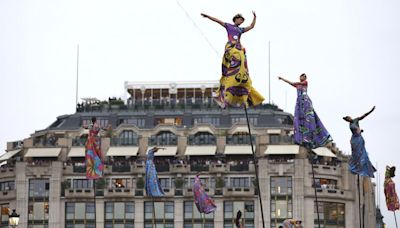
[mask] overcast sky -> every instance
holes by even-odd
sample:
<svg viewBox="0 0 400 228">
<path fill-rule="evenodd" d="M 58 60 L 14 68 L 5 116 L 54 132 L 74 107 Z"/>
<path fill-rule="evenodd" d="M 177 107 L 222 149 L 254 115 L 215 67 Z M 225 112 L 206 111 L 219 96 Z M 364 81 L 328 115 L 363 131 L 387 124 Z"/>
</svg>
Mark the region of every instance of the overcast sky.
<svg viewBox="0 0 400 228">
<path fill-rule="evenodd" d="M 400 66 L 400 0 L 354 0 L 310 1 L 289 0 L 281 1 L 190 0 L 114 1 L 58 1 L 54 0 L 40 1 L 0 0 L 0 94 L 2 98 L 0 144 L 5 150 L 6 142 L 24 139 L 36 130 L 46 128 L 60 115 L 74 113 L 75 105 L 76 61 L 76 46 L 80 45 L 79 80 L 79 97 L 90 97 L 105 98 L 124 95 L 124 81 L 140 81 L 145 78 L 152 81 L 209 80 L 218 80 L 220 76 L 221 55 L 227 38 L 223 27 L 199 16 L 202 11 L 230 23 L 233 15 L 240 12 L 246 18 L 245 27 L 251 23 L 253 9 L 257 14 L 257 23 L 254 29 L 242 36 L 242 44 L 246 47 L 250 72 L 255 87 L 268 99 L 268 41 L 271 41 L 271 100 L 286 111 L 293 113 L 296 96 L 295 89 L 276 79 L 278 75 L 297 81 L 299 73 L 307 72 L 309 83 L 309 94 L 314 103 L 314 107 L 337 144 L 345 153 L 350 153 L 350 131 L 347 123 L 340 118 L 345 115 L 358 116 L 369 110 L 375 104 L 377 110 L 361 122 L 368 152 L 373 163 L 377 164 L 383 182 L 385 164 L 400 166 L 398 143 L 400 101 L 398 93 Z M 389 227 L 394 227 L 393 214 L 387 212 L 382 194 L 381 207 Z M 202 33 L 206 36 L 218 53 L 208 44 Z M 400 185 L 400 178 L 396 176 L 397 190 Z M 187 11 L 189 18 L 181 7 Z"/>
</svg>

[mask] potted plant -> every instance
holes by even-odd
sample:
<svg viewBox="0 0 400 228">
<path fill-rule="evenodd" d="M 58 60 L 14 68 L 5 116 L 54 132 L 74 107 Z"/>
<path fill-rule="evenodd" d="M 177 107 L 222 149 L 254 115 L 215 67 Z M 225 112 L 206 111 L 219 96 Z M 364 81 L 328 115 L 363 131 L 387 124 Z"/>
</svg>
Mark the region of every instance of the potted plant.
<svg viewBox="0 0 400 228">
<path fill-rule="evenodd" d="M 143 189 L 145 184 L 144 179 L 143 177 L 139 177 L 138 179 L 137 177 L 136 188 L 139 189 Z"/>
<path fill-rule="evenodd" d="M 182 189 L 185 182 L 183 178 L 178 178 L 174 180 L 175 184 L 175 188 L 178 189 Z"/>
</svg>

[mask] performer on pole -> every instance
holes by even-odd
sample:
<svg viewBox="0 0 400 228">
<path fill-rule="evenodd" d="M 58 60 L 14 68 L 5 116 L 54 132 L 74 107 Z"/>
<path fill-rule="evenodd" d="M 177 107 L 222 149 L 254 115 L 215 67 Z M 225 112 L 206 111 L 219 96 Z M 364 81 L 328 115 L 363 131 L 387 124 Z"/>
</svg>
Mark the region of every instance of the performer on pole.
<svg viewBox="0 0 400 228">
<path fill-rule="evenodd" d="M 393 211 L 394 212 L 397 210 L 399 210 L 399 200 L 396 192 L 395 185 L 395 184 L 392 179 L 395 175 L 396 166 L 391 166 L 393 167 L 386 166 L 385 178 L 384 185 L 384 192 L 386 199 L 386 204 L 389 211 Z"/>
<path fill-rule="evenodd" d="M 313 107 L 312 102 L 307 93 L 308 83 L 306 74 L 300 74 L 300 82 L 292 82 L 280 77 L 277 78 L 291 85 L 297 89 L 297 99 L 295 108 L 294 121 L 294 135 L 295 143 L 303 146 L 309 149 L 313 149 L 324 146 L 328 143 L 332 141 L 332 139 L 330 135 L 319 118 Z"/>
<path fill-rule="evenodd" d="M 159 197 L 164 196 L 164 193 L 159 181 L 157 173 L 153 159 L 154 159 L 154 153 L 163 148 L 154 147 L 148 151 L 145 169 L 145 176 L 146 174 L 145 181 L 145 185 L 146 193 L 148 196 L 155 197 Z"/>
<path fill-rule="evenodd" d="M 99 124 L 97 122 L 96 117 L 92 117 L 92 125 L 90 126 L 88 138 L 85 145 L 86 151 L 85 159 L 86 165 L 86 177 L 89 179 L 97 179 L 103 176 L 103 172 L 104 166 L 102 160 L 101 149 L 100 144 L 101 146 L 100 140 L 99 133 L 101 129 L 100 128 Z"/>
<path fill-rule="evenodd" d="M 214 212 L 217 208 L 215 204 L 213 199 L 211 199 L 204 189 L 200 179 L 199 176 L 199 172 L 195 177 L 193 188 L 194 197 L 195 201 L 195 204 L 197 208 L 200 213 L 208 214 Z"/>
<path fill-rule="evenodd" d="M 360 117 L 354 119 L 349 116 L 343 117 L 344 120 L 350 123 L 350 128 L 352 135 L 350 143 L 351 143 L 352 155 L 349 162 L 349 169 L 353 174 L 357 174 L 361 176 L 374 177 L 375 168 L 370 161 L 367 152 L 365 148 L 365 143 L 364 139 L 361 134 L 363 131 L 359 125 L 359 121 L 363 119 L 375 110 L 375 105 L 371 110 Z"/>
<path fill-rule="evenodd" d="M 225 50 L 222 62 L 222 76 L 220 80 L 220 87 L 217 93 L 217 102 L 223 109 L 229 106 L 238 107 L 242 107 L 250 105 L 254 106 L 262 103 L 265 98 L 252 87 L 252 82 L 249 76 L 246 54 L 244 47 L 241 45 L 240 40 L 242 34 L 254 28 L 256 21 L 256 15 L 253 10 L 253 20 L 250 26 L 246 27 L 239 27 L 245 20 L 241 14 L 238 14 L 233 17 L 233 24 L 225 23 L 218 19 L 202 13 L 201 15 L 219 24 L 225 28 L 228 34 L 228 41 L 225 46 Z"/>
</svg>

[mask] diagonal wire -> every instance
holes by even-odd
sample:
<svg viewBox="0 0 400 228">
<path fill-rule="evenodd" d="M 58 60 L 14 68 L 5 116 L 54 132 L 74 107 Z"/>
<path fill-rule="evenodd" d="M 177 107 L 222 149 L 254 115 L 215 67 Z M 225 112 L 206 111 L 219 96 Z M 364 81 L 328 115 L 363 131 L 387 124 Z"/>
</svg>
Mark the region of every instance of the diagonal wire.
<svg viewBox="0 0 400 228">
<path fill-rule="evenodd" d="M 208 44 L 211 47 L 218 57 L 220 57 L 221 56 L 217 50 L 210 41 L 204 33 L 199 27 L 189 14 L 185 9 L 180 3 L 178 0 L 176 0 L 176 1 L 178 5 L 184 12 L 187 18 L 192 22 L 193 26 L 197 29 Z"/>
</svg>

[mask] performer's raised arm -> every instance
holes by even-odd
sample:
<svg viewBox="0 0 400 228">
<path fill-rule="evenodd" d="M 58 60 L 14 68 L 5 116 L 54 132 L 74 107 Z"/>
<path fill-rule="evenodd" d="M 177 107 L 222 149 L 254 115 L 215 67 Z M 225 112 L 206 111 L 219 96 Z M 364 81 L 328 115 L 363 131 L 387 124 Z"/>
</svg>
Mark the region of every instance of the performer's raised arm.
<svg viewBox="0 0 400 228">
<path fill-rule="evenodd" d="M 225 23 L 222 21 L 216 18 L 203 13 L 201 13 L 201 17 L 202 16 L 211 20 L 219 24 L 224 27 L 225 27 Z"/>
<path fill-rule="evenodd" d="M 292 82 L 288 80 L 281 77 L 278 77 L 278 79 L 283 81 L 293 86 L 295 86 L 295 83 Z"/>
<path fill-rule="evenodd" d="M 243 32 L 246 32 L 254 28 L 256 21 L 256 15 L 255 11 L 251 12 L 253 13 L 253 20 L 250 26 L 246 27 Z"/>
<path fill-rule="evenodd" d="M 360 117 L 357 118 L 360 120 L 361 120 L 365 118 L 366 117 L 375 110 L 375 106 L 373 106 L 373 108 L 368 112 L 364 114 Z"/>
</svg>

